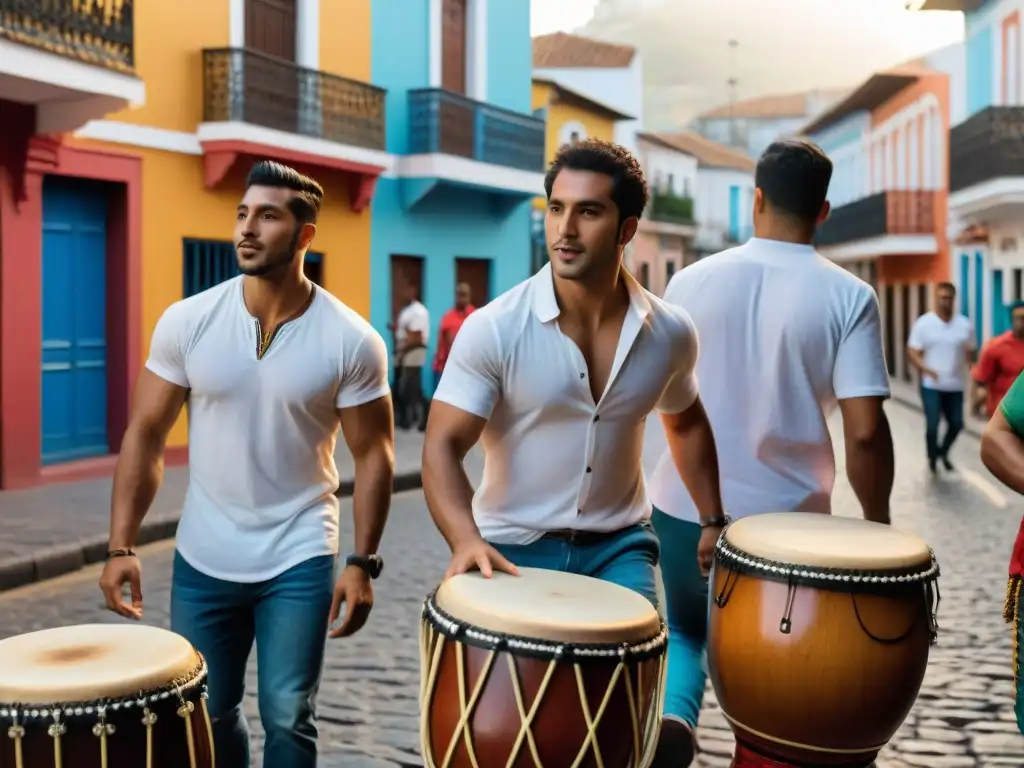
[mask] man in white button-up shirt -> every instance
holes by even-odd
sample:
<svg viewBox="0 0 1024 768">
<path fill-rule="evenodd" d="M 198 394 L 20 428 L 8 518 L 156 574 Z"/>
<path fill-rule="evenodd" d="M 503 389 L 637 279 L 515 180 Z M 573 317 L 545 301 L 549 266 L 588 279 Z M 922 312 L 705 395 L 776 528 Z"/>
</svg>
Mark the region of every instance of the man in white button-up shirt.
<svg viewBox="0 0 1024 768">
<path fill-rule="evenodd" d="M 453 551 L 448 575 L 476 568 L 489 576 L 494 568 L 515 574 L 515 565 L 571 571 L 615 582 L 639 592 L 657 605 L 656 571 L 661 549 L 648 521 L 651 512 L 641 464 L 645 419 L 654 409 L 661 413 L 683 477 L 707 524 L 700 557 L 707 567 L 723 521 L 714 438 L 698 396 L 694 367 L 698 352 L 697 334 L 688 315 L 644 290 L 622 266 L 622 250 L 634 234 L 648 198 L 639 163 L 625 149 L 605 142 L 586 141 L 562 148 L 544 180 L 548 197 L 546 228 L 550 265 L 468 317 L 457 336 L 432 403 L 423 453 L 423 486 L 433 518 Z M 475 494 L 463 468 L 463 457 L 482 436 L 486 462 L 481 485 Z"/>
</svg>

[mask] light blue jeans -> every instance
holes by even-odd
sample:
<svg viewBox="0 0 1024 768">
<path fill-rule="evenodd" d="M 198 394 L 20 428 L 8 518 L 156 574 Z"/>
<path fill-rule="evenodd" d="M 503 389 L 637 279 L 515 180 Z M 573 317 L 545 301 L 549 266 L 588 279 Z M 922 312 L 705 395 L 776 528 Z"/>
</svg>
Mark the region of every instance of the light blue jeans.
<svg viewBox="0 0 1024 768">
<path fill-rule="evenodd" d="M 221 581 L 202 574 L 175 553 L 171 597 L 171 629 L 189 640 L 205 658 L 209 669 L 207 702 L 213 725 L 217 764 L 234 768 L 249 768 L 251 761 L 249 731 L 242 707 L 247 662 L 255 639 L 257 651 L 259 713 L 266 736 L 263 765 L 270 767 L 315 768 L 317 761 L 317 734 L 315 704 L 321 676 L 333 589 L 335 558 L 329 555 L 310 559 L 267 581 L 249 584 Z"/>
<path fill-rule="evenodd" d="M 516 566 L 563 571 L 602 579 L 630 589 L 644 596 L 657 608 L 658 598 L 656 568 L 661 554 L 658 539 L 650 524 L 636 524 L 596 542 L 582 543 L 545 537 L 527 545 L 491 544 Z"/>
<path fill-rule="evenodd" d="M 666 618 L 669 631 L 668 663 L 664 715 L 684 721 L 693 729 L 697 724 L 707 680 L 707 671 L 705 651 L 708 626 L 708 584 L 700 570 L 697 558 L 697 550 L 702 531 L 698 524 L 677 519 L 654 508 L 651 521 L 660 541 L 662 554 L 661 567 L 666 606 Z"/>
</svg>

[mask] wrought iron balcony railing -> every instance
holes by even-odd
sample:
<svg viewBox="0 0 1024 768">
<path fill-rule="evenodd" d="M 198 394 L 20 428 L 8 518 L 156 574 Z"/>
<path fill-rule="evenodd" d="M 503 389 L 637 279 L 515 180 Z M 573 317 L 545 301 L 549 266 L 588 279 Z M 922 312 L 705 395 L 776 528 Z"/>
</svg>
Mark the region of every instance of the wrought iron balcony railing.
<svg viewBox="0 0 1024 768">
<path fill-rule="evenodd" d="M 950 192 L 955 192 L 999 177 L 1024 176 L 1024 107 L 988 107 L 971 116 L 968 120 L 952 128 L 950 135 L 950 169 L 949 184 Z"/>
<path fill-rule="evenodd" d="M 649 218 L 653 221 L 682 225 L 692 225 L 694 221 L 693 200 L 689 197 L 660 193 L 656 193 L 651 196 L 648 211 Z"/>
<path fill-rule="evenodd" d="M 134 72 L 134 33 L 133 20 L 134 0 L 23 0 L 0 0 L 0 37 L 87 63 L 125 72 Z"/>
<path fill-rule="evenodd" d="M 882 192 L 871 195 L 833 209 L 829 217 L 818 229 L 814 244 L 821 246 L 835 245 L 873 237 L 888 235 L 923 235 L 935 233 L 934 192 L 900 190 Z"/>
<path fill-rule="evenodd" d="M 260 53 L 243 49 L 208 49 L 203 51 L 204 69 L 204 122 L 236 121 L 370 149 L 385 149 L 385 90 L 366 83 L 303 67 Z"/>
<path fill-rule="evenodd" d="M 545 125 L 543 120 L 469 99 L 461 95 L 439 89 L 418 89 L 409 92 L 410 154 L 440 153 L 463 157 L 486 163 L 535 172 L 544 171 L 545 139 Z"/>
</svg>

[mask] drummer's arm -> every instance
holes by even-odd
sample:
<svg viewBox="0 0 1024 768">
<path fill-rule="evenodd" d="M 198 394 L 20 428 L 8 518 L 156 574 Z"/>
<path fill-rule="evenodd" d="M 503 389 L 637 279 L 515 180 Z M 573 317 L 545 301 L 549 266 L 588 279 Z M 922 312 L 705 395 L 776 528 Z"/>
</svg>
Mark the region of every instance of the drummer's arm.
<svg viewBox="0 0 1024 768">
<path fill-rule="evenodd" d="M 1005 485 L 1015 491 L 1024 494 L 1024 443 L 1021 436 L 1024 435 L 1024 374 L 1020 374 L 998 405 L 982 436 L 981 443 L 981 460 L 992 474 Z"/>
<path fill-rule="evenodd" d="M 889 505 L 894 476 L 894 454 L 890 426 L 882 404 L 891 394 L 881 337 L 878 304 L 874 292 L 865 286 L 864 293 L 852 316 L 837 353 L 833 377 L 833 387 L 842 415 L 848 479 L 861 505 L 865 519 L 886 524 L 890 522 Z"/>
<path fill-rule="evenodd" d="M 129 423 L 122 439 L 113 480 L 109 548 L 114 549 L 128 549 L 134 547 L 142 522 L 154 499 L 163 477 L 163 457 L 168 434 L 178 418 L 188 396 L 189 388 L 179 336 L 182 329 L 177 310 L 179 305 L 174 305 L 161 318 L 154 331 L 149 359 L 136 384 Z"/>
<path fill-rule="evenodd" d="M 442 377 L 432 398 L 422 453 L 422 477 L 424 493 L 432 518 L 451 549 L 481 538 L 472 511 L 473 487 L 465 471 L 464 458 L 479 440 L 500 395 L 502 376 L 502 355 L 500 338 L 490 318 L 484 312 L 474 312 L 467 317 L 452 344 Z"/>
</svg>

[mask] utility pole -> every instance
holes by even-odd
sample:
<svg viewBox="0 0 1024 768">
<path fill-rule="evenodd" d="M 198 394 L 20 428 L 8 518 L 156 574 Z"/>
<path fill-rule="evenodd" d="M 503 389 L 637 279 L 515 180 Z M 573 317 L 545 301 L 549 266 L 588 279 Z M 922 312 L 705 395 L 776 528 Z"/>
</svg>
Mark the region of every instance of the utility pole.
<svg viewBox="0 0 1024 768">
<path fill-rule="evenodd" d="M 736 75 L 736 51 L 739 45 L 738 41 L 731 38 L 728 42 L 729 50 L 730 48 L 728 65 L 729 75 L 727 82 L 729 87 L 729 127 L 730 145 L 734 147 L 737 146 L 738 139 L 736 131 L 736 120 L 734 112 L 737 95 L 737 91 L 738 79 Z"/>
</svg>

